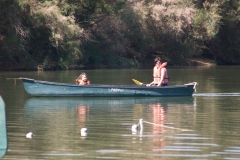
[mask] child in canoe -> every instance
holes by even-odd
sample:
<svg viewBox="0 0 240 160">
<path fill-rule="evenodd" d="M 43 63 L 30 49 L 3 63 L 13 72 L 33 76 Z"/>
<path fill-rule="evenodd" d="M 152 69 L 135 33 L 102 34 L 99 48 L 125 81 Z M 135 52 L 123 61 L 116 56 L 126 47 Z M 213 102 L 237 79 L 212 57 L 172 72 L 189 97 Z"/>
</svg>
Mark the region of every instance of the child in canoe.
<svg viewBox="0 0 240 160">
<path fill-rule="evenodd" d="M 76 84 L 81 85 L 90 85 L 90 82 L 87 77 L 87 74 L 83 72 L 83 73 L 79 75 L 79 76 L 76 80 Z"/>
</svg>

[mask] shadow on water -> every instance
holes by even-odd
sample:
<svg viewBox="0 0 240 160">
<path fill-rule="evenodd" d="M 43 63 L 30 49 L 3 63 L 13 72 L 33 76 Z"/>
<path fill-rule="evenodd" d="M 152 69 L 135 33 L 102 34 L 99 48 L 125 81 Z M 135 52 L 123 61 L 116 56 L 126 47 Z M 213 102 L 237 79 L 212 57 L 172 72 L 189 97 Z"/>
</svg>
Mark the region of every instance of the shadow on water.
<svg viewBox="0 0 240 160">
<path fill-rule="evenodd" d="M 6 122 L 5 106 L 5 104 L 1 96 L 0 97 L 0 158 L 4 156 L 6 153 L 8 145 L 7 144 L 7 137 Z"/>
</svg>

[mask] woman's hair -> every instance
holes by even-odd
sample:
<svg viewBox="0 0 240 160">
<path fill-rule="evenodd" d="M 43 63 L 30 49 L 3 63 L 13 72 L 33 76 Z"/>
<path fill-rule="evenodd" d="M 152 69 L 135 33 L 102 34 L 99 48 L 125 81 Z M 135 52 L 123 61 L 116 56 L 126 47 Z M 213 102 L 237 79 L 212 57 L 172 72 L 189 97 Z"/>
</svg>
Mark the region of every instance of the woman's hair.
<svg viewBox="0 0 240 160">
<path fill-rule="evenodd" d="M 157 61 L 162 62 L 161 58 L 160 57 L 156 57 L 154 60 L 154 62 L 159 62 Z"/>
</svg>

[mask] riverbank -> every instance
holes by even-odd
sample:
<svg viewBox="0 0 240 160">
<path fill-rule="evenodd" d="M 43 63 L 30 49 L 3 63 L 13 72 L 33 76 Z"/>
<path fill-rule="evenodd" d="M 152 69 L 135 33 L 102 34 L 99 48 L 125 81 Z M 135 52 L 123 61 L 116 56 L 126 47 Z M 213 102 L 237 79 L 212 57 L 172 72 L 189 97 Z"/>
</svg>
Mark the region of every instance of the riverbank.
<svg viewBox="0 0 240 160">
<path fill-rule="evenodd" d="M 196 58 L 191 58 L 193 59 L 189 59 L 189 61 L 188 61 L 190 66 L 212 66 L 217 64 L 213 61 L 213 60 L 201 58 L 202 59 Z"/>
<path fill-rule="evenodd" d="M 168 63 L 168 66 L 212 66 L 217 64 L 213 61 L 214 60 L 203 58 L 190 58 L 192 59 L 187 59 L 183 60 L 182 65 L 179 65 Z M 50 65 L 46 67 L 45 67 L 42 65 L 37 65 L 37 66 L 33 68 L 25 67 L 27 66 L 15 67 L 3 67 L 3 65 L 0 69 L 2 71 L 32 71 L 36 70 L 40 71 L 45 70 L 64 70 L 62 69 L 57 69 L 56 64 L 54 65 Z M 94 69 L 94 68 L 86 66 L 80 65 L 72 65 L 65 69 L 66 70 L 72 70 L 89 69 Z M 152 68 L 153 64 L 154 65 L 153 61 L 149 59 L 141 64 L 140 67 L 141 68 Z M 107 68 L 110 69 L 109 67 L 105 66 L 98 66 L 98 70 L 99 69 Z M 136 68 L 140 68 L 139 67 L 136 66 Z M 121 67 L 117 67 L 120 69 L 121 69 Z M 124 68 L 126 68 L 125 66 Z"/>
</svg>

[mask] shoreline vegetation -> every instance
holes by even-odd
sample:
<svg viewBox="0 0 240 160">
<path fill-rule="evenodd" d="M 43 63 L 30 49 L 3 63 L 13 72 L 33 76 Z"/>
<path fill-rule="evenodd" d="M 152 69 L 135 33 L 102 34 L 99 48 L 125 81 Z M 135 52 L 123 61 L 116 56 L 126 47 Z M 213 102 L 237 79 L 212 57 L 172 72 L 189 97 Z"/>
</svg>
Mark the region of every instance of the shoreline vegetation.
<svg viewBox="0 0 240 160">
<path fill-rule="evenodd" d="M 154 57 L 159 56 L 171 66 L 232 65 L 240 65 L 240 4 L 239 0 L 210 0 L 188 1 L 184 0 L 130 0 L 70 0 L 66 1 L 58 0 L 0 0 L 0 70 L 62 70 L 108 68 L 139 68 L 152 66 Z"/>
<path fill-rule="evenodd" d="M 174 65 L 177 66 L 215 66 L 216 64 L 213 60 L 207 59 L 198 59 L 194 58 L 192 59 L 188 59 L 188 61 L 184 63 L 186 65 Z M 38 67 L 33 68 L 29 68 L 22 66 L 24 67 L 7 68 L 0 68 L 1 71 L 35 71 L 33 70 L 37 71 L 52 70 L 59 70 L 54 67 L 49 67 L 46 69 L 41 65 L 36 66 Z M 71 67 L 64 69 L 60 69 L 63 70 L 74 70 L 89 69 L 93 69 L 95 68 L 90 68 L 83 66 L 69 66 Z M 126 68 L 152 68 L 152 67 L 153 63 L 153 62 L 149 60 L 149 63 L 146 65 L 141 65 L 142 67 L 137 66 L 135 67 L 124 67 L 124 68 L 128 69 Z M 98 67 L 98 69 L 113 69 L 105 66 L 100 66 L 102 67 Z M 123 67 L 115 67 L 114 69 L 123 69 Z M 151 64 L 152 64 L 152 65 L 148 65 Z"/>
</svg>

